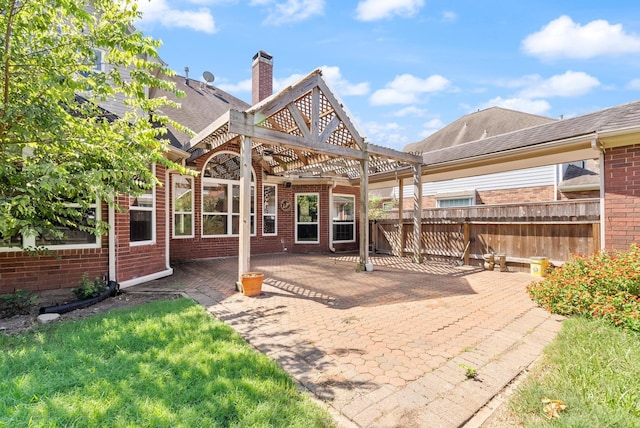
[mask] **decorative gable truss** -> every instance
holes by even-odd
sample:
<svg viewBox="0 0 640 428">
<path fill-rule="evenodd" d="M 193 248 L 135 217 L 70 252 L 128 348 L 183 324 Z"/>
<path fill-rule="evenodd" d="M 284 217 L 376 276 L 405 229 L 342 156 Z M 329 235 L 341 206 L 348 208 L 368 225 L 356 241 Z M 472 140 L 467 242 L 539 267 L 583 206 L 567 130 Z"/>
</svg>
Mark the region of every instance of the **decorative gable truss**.
<svg viewBox="0 0 640 428">
<path fill-rule="evenodd" d="M 273 175 L 322 176 L 341 176 L 356 180 L 360 175 L 361 161 L 368 160 L 368 174 L 389 171 L 411 164 L 420 164 L 423 160 L 418 156 L 366 143 L 350 119 L 343 106 L 322 79 L 321 70 L 317 69 L 295 84 L 268 98 L 243 112 L 231 110 L 217 120 L 191 140 L 190 152 L 198 148 L 207 150 L 214 149 L 241 136 L 250 137 L 252 141 L 252 158 L 259 160 L 266 171 Z"/>
</svg>

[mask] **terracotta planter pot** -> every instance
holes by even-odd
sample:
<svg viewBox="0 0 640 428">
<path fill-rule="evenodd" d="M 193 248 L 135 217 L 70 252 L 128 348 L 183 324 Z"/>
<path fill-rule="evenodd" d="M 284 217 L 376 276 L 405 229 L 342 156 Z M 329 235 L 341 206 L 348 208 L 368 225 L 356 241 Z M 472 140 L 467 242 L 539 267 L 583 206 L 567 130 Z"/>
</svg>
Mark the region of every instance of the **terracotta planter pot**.
<svg viewBox="0 0 640 428">
<path fill-rule="evenodd" d="M 261 293 L 263 278 L 264 280 L 264 274 L 260 272 L 246 272 L 241 275 L 241 279 L 243 291 L 244 296 L 256 296 Z"/>
</svg>

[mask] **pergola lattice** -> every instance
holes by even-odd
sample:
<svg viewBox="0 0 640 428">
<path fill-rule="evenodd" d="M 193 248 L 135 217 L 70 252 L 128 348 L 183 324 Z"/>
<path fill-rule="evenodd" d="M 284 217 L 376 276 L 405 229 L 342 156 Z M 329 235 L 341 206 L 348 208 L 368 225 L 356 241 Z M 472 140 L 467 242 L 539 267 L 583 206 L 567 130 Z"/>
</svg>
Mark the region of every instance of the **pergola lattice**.
<svg viewBox="0 0 640 428">
<path fill-rule="evenodd" d="M 251 159 L 258 160 L 268 174 L 284 176 L 323 177 L 344 177 L 360 185 L 360 266 L 362 270 L 368 263 L 368 178 L 370 174 L 392 171 L 410 166 L 414 173 L 414 202 L 415 218 L 419 220 L 421 209 L 421 156 L 366 143 L 352 122 L 343 106 L 323 80 L 321 70 L 317 69 L 296 83 L 244 111 L 230 110 L 190 140 L 188 150 L 212 150 L 233 141 L 240 143 L 240 184 L 241 188 L 240 213 L 243 223 L 240 231 L 239 274 L 249 270 L 250 254 L 250 226 L 248 220 L 250 195 Z M 415 259 L 420 260 L 419 233 L 414 236 Z M 415 229 L 419 231 L 419 222 Z"/>
</svg>

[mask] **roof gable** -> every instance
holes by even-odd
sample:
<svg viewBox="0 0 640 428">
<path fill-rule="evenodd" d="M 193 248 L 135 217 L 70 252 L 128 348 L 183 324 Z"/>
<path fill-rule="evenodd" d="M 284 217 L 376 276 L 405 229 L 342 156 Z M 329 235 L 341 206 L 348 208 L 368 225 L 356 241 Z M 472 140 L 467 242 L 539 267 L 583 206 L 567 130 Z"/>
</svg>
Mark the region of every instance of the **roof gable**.
<svg viewBox="0 0 640 428">
<path fill-rule="evenodd" d="M 428 152 L 479 140 L 530 127 L 552 122 L 554 119 L 499 107 L 492 107 L 487 109 L 468 114 L 460 118 L 421 141 L 405 146 L 404 151 L 411 152 Z"/>
<path fill-rule="evenodd" d="M 618 130 L 640 124 L 640 101 L 636 101 L 627 104 L 572 118 L 556 121 L 517 131 L 459 145 L 423 154 L 425 166 L 465 159 L 470 159 L 481 154 L 487 155 L 525 148 L 529 148 L 548 143 L 559 143 L 563 140 L 576 137 L 587 136 L 600 132 Z"/>
</svg>

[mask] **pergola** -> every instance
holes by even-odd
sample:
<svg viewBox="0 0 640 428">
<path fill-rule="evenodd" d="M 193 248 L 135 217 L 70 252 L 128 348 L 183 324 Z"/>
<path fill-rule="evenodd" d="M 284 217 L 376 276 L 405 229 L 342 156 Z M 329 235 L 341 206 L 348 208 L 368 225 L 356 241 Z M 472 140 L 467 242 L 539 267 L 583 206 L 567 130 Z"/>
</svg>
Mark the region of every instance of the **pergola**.
<svg viewBox="0 0 640 428">
<path fill-rule="evenodd" d="M 413 239 L 414 261 L 421 262 L 420 240 L 421 196 L 421 166 L 424 160 L 420 156 L 367 143 L 355 127 L 344 107 L 323 80 L 321 70 L 317 69 L 297 82 L 244 111 L 230 110 L 190 140 L 187 150 L 213 150 L 232 141 L 240 145 L 240 211 L 241 225 L 239 233 L 239 275 L 250 270 L 250 221 L 251 173 L 252 159 L 258 160 L 266 172 L 272 175 L 322 177 L 344 177 L 355 183 L 359 182 L 360 196 L 359 229 L 360 233 L 359 254 L 359 270 L 365 270 L 368 264 L 368 189 L 369 175 L 409 168 L 413 171 L 414 205 L 414 234 Z"/>
</svg>

